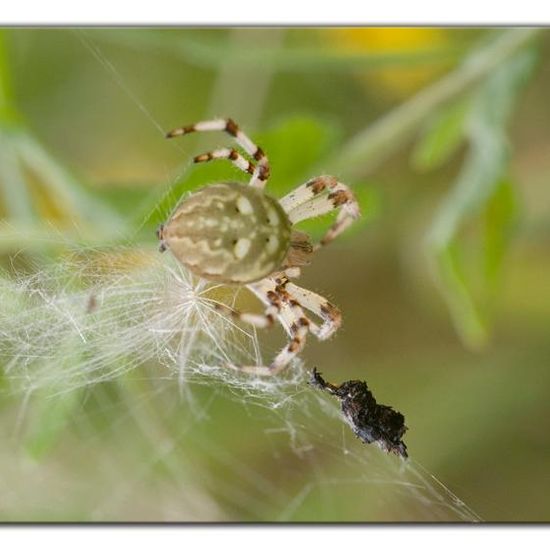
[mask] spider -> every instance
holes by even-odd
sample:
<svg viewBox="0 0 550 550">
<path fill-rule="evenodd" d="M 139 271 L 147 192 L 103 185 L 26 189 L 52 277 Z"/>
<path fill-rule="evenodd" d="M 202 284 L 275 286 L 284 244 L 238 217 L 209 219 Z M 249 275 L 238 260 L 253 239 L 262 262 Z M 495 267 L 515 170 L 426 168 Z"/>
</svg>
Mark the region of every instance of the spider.
<svg viewBox="0 0 550 550">
<path fill-rule="evenodd" d="M 321 340 L 329 338 L 341 325 L 341 312 L 321 295 L 293 284 L 290 279 L 300 276 L 301 266 L 309 264 L 315 251 L 335 238 L 360 216 L 358 204 L 349 188 L 332 176 L 322 175 L 307 181 L 279 200 L 267 194 L 264 189 L 270 174 L 268 157 L 238 126 L 232 119 L 216 119 L 174 129 L 165 136 L 171 138 L 195 132 L 224 131 L 234 138 L 237 144 L 252 160 L 246 158 L 234 148 L 222 148 L 195 157 L 194 162 L 199 163 L 224 158 L 251 176 L 248 185 L 232 182 L 211 184 L 182 199 L 166 222 L 157 231 L 161 252 L 169 249 L 179 262 L 200 277 L 226 284 L 244 285 L 266 305 L 263 315 L 238 311 L 225 305 L 215 304 L 219 312 L 259 328 L 267 328 L 279 320 L 290 340 L 267 366 L 228 366 L 251 374 L 272 375 L 279 373 L 303 350 L 307 334 L 311 333 Z M 336 220 L 317 244 L 313 244 L 308 234 L 293 229 L 293 225 L 303 220 L 325 214 L 339 208 Z M 321 325 L 315 323 L 304 312 L 304 308 L 322 320 Z"/>
</svg>

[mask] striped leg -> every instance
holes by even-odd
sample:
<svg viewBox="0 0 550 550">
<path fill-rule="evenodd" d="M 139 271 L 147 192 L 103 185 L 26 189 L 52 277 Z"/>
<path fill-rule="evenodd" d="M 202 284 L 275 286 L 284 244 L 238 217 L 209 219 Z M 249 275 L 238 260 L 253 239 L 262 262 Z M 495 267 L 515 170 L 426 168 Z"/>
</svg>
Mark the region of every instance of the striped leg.
<svg viewBox="0 0 550 550">
<path fill-rule="evenodd" d="M 323 325 L 319 327 L 309 319 L 310 323 L 310 330 L 315 336 L 321 340 L 327 339 L 335 333 L 341 326 L 342 318 L 340 310 L 325 298 L 309 290 L 298 286 L 291 282 L 290 283 L 288 270 L 275 276 L 275 280 L 279 293 L 284 295 L 287 301 L 294 300 L 302 307 L 310 311 L 323 320 Z"/>
<path fill-rule="evenodd" d="M 214 151 L 199 155 L 194 158 L 194 163 L 200 163 L 218 159 L 228 159 L 240 170 L 249 174 L 253 174 L 255 170 L 254 164 L 247 160 L 234 149 L 223 148 Z"/>
<path fill-rule="evenodd" d="M 282 348 L 269 366 L 243 366 L 227 365 L 232 368 L 246 373 L 264 376 L 274 375 L 285 369 L 289 364 L 304 348 L 308 331 L 314 326 L 305 315 L 298 302 L 290 297 L 286 291 L 272 279 L 265 279 L 259 283 L 248 286 L 261 300 L 277 311 L 277 317 L 290 338 L 289 343 Z"/>
<path fill-rule="evenodd" d="M 340 310 L 323 297 L 311 291 L 298 286 L 288 281 L 285 285 L 285 289 L 292 298 L 299 302 L 302 307 L 312 312 L 323 320 L 323 323 L 317 331 L 312 330 L 316 337 L 321 340 L 327 339 L 335 333 L 341 326 L 342 318 Z"/>
<path fill-rule="evenodd" d="M 217 119 L 208 121 L 204 121 L 191 125 L 177 128 L 167 133 L 166 137 L 171 138 L 184 135 L 195 132 L 214 131 L 224 131 L 233 137 L 241 148 L 257 162 L 257 164 L 253 171 L 249 184 L 260 188 L 264 187 L 266 182 L 269 177 L 269 162 L 267 157 L 261 148 L 256 145 L 245 133 L 240 130 L 238 126 L 231 118 L 226 119 Z M 200 154 L 199 158 L 205 156 Z"/>
<path fill-rule="evenodd" d="M 339 208 L 340 210 L 334 223 L 325 234 L 321 240 L 314 248 L 315 251 L 322 246 L 328 244 L 348 227 L 359 217 L 360 213 L 358 204 L 351 190 L 345 185 L 332 176 L 320 176 L 307 182 L 282 198 L 280 202 L 293 224 L 309 218 L 320 216 Z"/>
<path fill-rule="evenodd" d="M 278 312 L 274 306 L 270 306 L 265 310 L 264 315 L 238 311 L 227 305 L 220 302 L 214 302 L 214 308 L 222 314 L 232 318 L 233 319 L 245 322 L 257 328 L 268 328 L 273 326 L 275 318 Z"/>
</svg>

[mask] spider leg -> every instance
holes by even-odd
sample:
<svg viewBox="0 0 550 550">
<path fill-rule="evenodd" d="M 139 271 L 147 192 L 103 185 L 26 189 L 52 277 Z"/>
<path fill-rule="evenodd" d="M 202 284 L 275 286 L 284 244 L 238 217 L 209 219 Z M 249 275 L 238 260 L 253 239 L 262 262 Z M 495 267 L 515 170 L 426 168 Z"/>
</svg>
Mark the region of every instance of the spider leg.
<svg viewBox="0 0 550 550">
<path fill-rule="evenodd" d="M 277 309 L 271 305 L 267 307 L 263 315 L 246 312 L 242 312 L 220 302 L 214 302 L 214 308 L 222 314 L 232 318 L 249 324 L 257 328 L 268 328 L 273 326 L 275 318 L 277 314 Z"/>
<path fill-rule="evenodd" d="M 301 275 L 301 269 L 300 267 L 292 266 L 294 267 L 289 267 L 284 270 L 284 275 L 288 278 L 299 278 Z"/>
<path fill-rule="evenodd" d="M 212 160 L 221 159 L 228 159 L 240 170 L 249 174 L 253 174 L 255 169 L 255 165 L 246 159 L 234 149 L 223 148 L 217 150 L 199 155 L 194 158 L 195 163 L 207 162 Z"/>
<path fill-rule="evenodd" d="M 319 340 L 324 340 L 330 337 L 340 328 L 342 321 L 342 316 L 340 310 L 323 297 L 309 290 L 298 286 L 290 282 L 286 282 L 285 289 L 291 297 L 300 303 L 302 307 L 312 312 L 323 320 L 323 323 L 317 332 L 312 331 Z"/>
<path fill-rule="evenodd" d="M 327 339 L 333 335 L 340 327 L 342 322 L 342 316 L 340 310 L 321 295 L 290 282 L 289 272 L 293 272 L 293 267 L 273 276 L 275 281 L 278 285 L 279 293 L 285 293 L 287 301 L 293 299 L 302 307 L 313 313 L 323 320 L 323 324 L 319 327 L 308 318 L 310 325 L 310 330 L 318 339 L 323 340 Z"/>
<path fill-rule="evenodd" d="M 257 164 L 253 171 L 249 184 L 256 187 L 263 188 L 269 177 L 270 168 L 268 159 L 263 150 L 252 141 L 245 133 L 240 130 L 238 126 L 231 118 L 226 119 L 217 119 L 199 122 L 194 124 L 177 128 L 167 133 L 166 137 L 171 138 L 184 135 L 195 132 L 214 131 L 224 131 L 233 137 L 241 148 L 257 162 Z"/>
<path fill-rule="evenodd" d="M 288 293 L 274 280 L 269 278 L 254 284 L 247 285 L 249 289 L 270 307 L 274 308 L 277 313 L 277 318 L 289 336 L 290 340 L 275 357 L 269 366 L 243 366 L 227 365 L 232 368 L 246 373 L 264 376 L 274 375 L 284 370 L 295 357 L 303 350 L 308 332 L 315 326 L 305 315 L 298 302 L 290 297 Z"/>
<path fill-rule="evenodd" d="M 325 234 L 321 240 L 313 249 L 316 250 L 332 241 L 358 218 L 360 214 L 358 203 L 350 189 L 345 185 L 332 176 L 320 176 L 303 184 L 280 200 L 281 205 L 287 213 L 291 222 L 296 223 L 306 219 L 326 214 L 336 209 L 341 209 L 334 223 Z"/>
</svg>

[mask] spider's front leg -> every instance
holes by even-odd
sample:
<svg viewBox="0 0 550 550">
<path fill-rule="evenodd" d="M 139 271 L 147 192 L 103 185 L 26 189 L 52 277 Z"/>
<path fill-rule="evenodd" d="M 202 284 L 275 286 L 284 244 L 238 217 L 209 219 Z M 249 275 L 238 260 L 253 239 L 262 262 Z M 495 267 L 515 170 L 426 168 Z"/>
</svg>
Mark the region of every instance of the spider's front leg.
<svg viewBox="0 0 550 550">
<path fill-rule="evenodd" d="M 323 175 L 315 178 L 307 182 L 288 194 L 279 201 L 288 215 L 290 220 L 293 224 L 311 218 L 317 217 L 328 213 L 336 209 L 341 209 L 334 223 L 314 248 L 316 250 L 332 241 L 355 221 L 360 215 L 358 203 L 350 189 L 334 177 Z"/>
<path fill-rule="evenodd" d="M 268 180 L 270 171 L 268 158 L 264 151 L 247 136 L 231 118 L 227 119 L 216 119 L 207 121 L 203 121 L 190 125 L 177 128 L 167 133 L 166 137 L 171 138 L 196 132 L 217 131 L 224 131 L 234 138 L 238 145 L 258 163 L 255 165 L 247 160 L 234 149 L 221 149 L 196 156 L 194 162 L 203 162 L 218 159 L 228 159 L 238 168 L 252 175 L 249 184 L 256 187 L 263 188 Z"/>
<path fill-rule="evenodd" d="M 264 376 L 269 376 L 277 374 L 286 368 L 290 363 L 303 349 L 305 345 L 307 334 L 310 330 L 318 330 L 317 326 L 306 317 L 299 303 L 288 294 L 276 280 L 268 278 L 247 287 L 265 303 L 276 312 L 276 316 L 287 333 L 290 340 L 275 357 L 269 366 L 245 366 L 227 365 L 232 368 L 246 373 Z"/>
<path fill-rule="evenodd" d="M 256 168 L 254 164 L 242 156 L 237 150 L 228 148 L 224 148 L 205 153 L 197 156 L 193 159 L 195 163 L 200 163 L 207 162 L 218 159 L 225 159 L 229 160 L 240 170 L 249 174 L 253 174 Z"/>
</svg>

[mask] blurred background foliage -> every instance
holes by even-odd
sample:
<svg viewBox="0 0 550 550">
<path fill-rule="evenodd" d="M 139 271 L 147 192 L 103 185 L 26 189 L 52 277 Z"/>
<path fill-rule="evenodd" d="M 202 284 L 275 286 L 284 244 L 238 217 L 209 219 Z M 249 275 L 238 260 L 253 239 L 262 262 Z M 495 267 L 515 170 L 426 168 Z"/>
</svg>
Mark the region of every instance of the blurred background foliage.
<svg viewBox="0 0 550 550">
<path fill-rule="evenodd" d="M 5 29 L 0 34 L 0 252 L 6 278 L 62 261 L 70 245 L 156 247 L 154 232 L 183 193 L 219 179 L 246 180 L 224 162 L 192 167 L 191 157 L 223 141 L 223 136 L 204 135 L 166 142 L 162 134 L 173 127 L 217 116 L 232 116 L 267 151 L 273 170 L 268 190 L 278 197 L 315 174 L 332 173 L 351 185 L 361 204 L 363 218 L 346 236 L 318 256 L 304 274 L 302 284 L 331 297 L 344 311 L 344 327 L 330 343 L 308 343 L 305 364 L 318 366 L 331 380 L 366 379 L 378 398 L 404 412 L 410 430 L 406 437 L 411 453 L 487 520 L 550 520 L 548 462 L 550 458 L 549 413 L 550 232 L 549 31 L 532 29 L 347 28 L 323 29 Z M 233 510 L 216 490 L 226 472 L 208 459 L 208 438 L 227 437 L 228 453 L 267 463 L 264 470 L 299 467 L 287 456 L 288 464 L 252 448 L 246 432 L 263 428 L 232 403 L 219 398 L 209 424 L 188 439 L 200 449 L 188 454 L 172 454 L 145 476 L 140 469 L 156 447 L 175 437 L 185 419 L 166 415 L 165 402 L 142 381 L 126 377 L 97 392 L 73 392 L 53 402 L 34 394 L 21 427 L 16 423 L 23 396 L 10 394 L 8 380 L 1 411 L 9 442 L 0 453 L 5 475 L 13 477 L 19 496 L 0 507 L 3 519 L 209 519 L 276 520 L 276 508 L 253 512 L 251 506 Z M 312 500 L 290 520 L 423 520 L 391 503 L 375 516 L 357 494 L 342 495 L 329 510 Z M 162 481 L 186 482 L 184 460 L 203 462 L 210 492 L 188 495 L 195 506 L 178 513 L 180 494 Z M 121 498 L 100 511 L 93 508 L 90 486 L 107 487 L 119 472 L 130 486 Z M 131 423 L 112 429 L 113 415 L 130 410 L 134 401 L 141 404 Z M 75 460 L 74 448 L 85 447 L 89 438 L 98 467 Z M 328 221 L 316 220 L 303 226 L 319 235 Z M 44 488 L 49 502 L 31 492 L 37 484 Z M 163 499 L 162 513 L 147 499 Z M 197 400 L 208 399 L 208 389 L 200 388 Z"/>
</svg>

